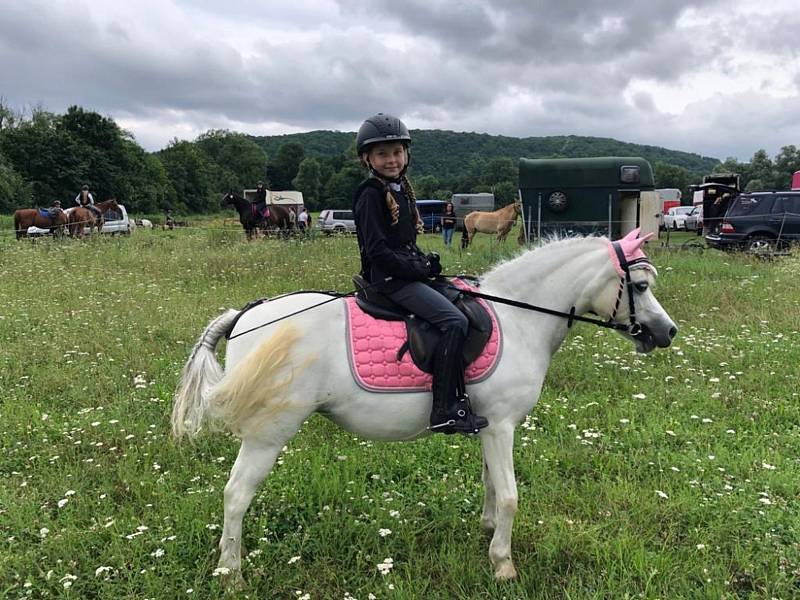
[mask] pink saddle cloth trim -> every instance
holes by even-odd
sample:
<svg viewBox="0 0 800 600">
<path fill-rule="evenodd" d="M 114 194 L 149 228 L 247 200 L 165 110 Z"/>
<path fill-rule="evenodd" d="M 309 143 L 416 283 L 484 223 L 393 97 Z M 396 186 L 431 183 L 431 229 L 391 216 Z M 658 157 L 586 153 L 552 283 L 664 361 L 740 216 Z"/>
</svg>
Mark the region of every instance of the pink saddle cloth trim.
<svg viewBox="0 0 800 600">
<path fill-rule="evenodd" d="M 420 370 L 413 362 L 409 351 L 404 354 L 401 361 L 397 361 L 397 352 L 407 339 L 405 322 L 401 321 L 389 321 L 376 319 L 362 310 L 351 296 L 346 300 L 348 358 L 353 376 L 358 385 L 367 391 L 378 392 L 395 392 L 426 391 L 431 389 L 432 376 Z M 483 300 L 477 299 L 487 310 L 492 320 L 493 328 L 490 338 L 480 356 L 466 368 L 466 380 L 468 384 L 482 381 L 491 375 L 501 355 L 502 337 L 499 323 L 491 305 Z M 467 289 L 475 289 L 458 278 L 451 281 L 456 286 Z"/>
</svg>

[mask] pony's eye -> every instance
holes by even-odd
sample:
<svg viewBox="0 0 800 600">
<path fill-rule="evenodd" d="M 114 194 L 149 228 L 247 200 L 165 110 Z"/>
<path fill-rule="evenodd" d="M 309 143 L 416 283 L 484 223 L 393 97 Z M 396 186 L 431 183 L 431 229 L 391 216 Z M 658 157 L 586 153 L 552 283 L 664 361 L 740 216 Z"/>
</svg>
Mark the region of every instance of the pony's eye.
<svg viewBox="0 0 800 600">
<path fill-rule="evenodd" d="M 635 287 L 638 292 L 642 293 L 646 292 L 649 286 L 648 282 L 644 281 L 635 284 Z"/>
</svg>

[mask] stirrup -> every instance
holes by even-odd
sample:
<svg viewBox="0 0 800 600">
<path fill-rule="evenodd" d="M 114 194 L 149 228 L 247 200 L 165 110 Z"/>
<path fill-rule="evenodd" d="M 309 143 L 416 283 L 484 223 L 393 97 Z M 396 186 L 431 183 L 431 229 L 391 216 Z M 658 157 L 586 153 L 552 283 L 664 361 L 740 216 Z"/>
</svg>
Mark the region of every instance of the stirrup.
<svg viewBox="0 0 800 600">
<path fill-rule="evenodd" d="M 436 425 L 430 425 L 428 429 L 432 432 L 450 435 L 458 433 L 466 435 L 471 435 L 478 434 L 480 430 L 488 426 L 488 420 L 480 416 L 470 415 L 468 418 L 459 420 L 451 419 Z"/>
</svg>

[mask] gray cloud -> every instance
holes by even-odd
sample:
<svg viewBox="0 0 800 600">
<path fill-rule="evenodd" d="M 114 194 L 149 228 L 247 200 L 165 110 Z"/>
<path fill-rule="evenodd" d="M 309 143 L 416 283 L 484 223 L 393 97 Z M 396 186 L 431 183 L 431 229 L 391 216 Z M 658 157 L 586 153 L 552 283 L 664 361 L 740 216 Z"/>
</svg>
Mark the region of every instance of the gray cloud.
<svg viewBox="0 0 800 600">
<path fill-rule="evenodd" d="M 121 119 L 148 148 L 158 147 L 174 136 L 190 137 L 211 127 L 229 127 L 253 133 L 272 133 L 320 128 L 355 128 L 364 116 L 380 110 L 398 112 L 412 125 L 519 135 L 593 135 L 685 149 L 711 155 L 748 157 L 761 145 L 772 152 L 792 139 L 800 77 L 796 47 L 789 45 L 798 27 L 790 7 L 756 18 L 735 2 L 677 0 L 654 3 L 615 0 L 540 2 L 505 0 L 491 2 L 436 0 L 376 1 L 332 0 L 257 3 L 233 0 L 224 3 L 144 0 L 142 6 L 110 8 L 104 4 L 62 2 L 5 6 L 0 26 L 0 95 L 18 106 L 42 103 L 55 112 L 75 103 Z M 706 83 L 691 84 L 701 72 L 709 73 L 709 84 L 721 88 L 701 99 Z M 768 73 L 752 65 L 774 56 L 782 68 Z M 743 92 L 746 87 L 763 88 L 762 98 Z"/>
</svg>

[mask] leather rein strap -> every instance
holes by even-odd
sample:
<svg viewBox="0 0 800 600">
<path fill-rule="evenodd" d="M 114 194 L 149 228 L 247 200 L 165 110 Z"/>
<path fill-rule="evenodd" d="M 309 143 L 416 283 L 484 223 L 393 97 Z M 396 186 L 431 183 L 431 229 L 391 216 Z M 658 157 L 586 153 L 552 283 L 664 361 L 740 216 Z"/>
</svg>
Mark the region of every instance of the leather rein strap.
<svg viewBox="0 0 800 600">
<path fill-rule="evenodd" d="M 633 291 L 633 284 L 630 274 L 630 266 L 639 264 L 648 265 L 652 264 L 645 258 L 640 258 L 630 262 L 626 258 L 619 242 L 612 242 L 612 246 L 616 254 L 625 275 L 621 277 L 619 291 L 614 308 L 608 320 L 595 319 L 575 314 L 575 307 L 573 306 L 568 313 L 534 305 L 527 303 L 482 293 L 472 290 L 461 289 L 453 287 L 462 293 L 499 303 L 568 319 L 567 327 L 571 327 L 575 321 L 585 322 L 602 327 L 626 332 L 635 337 L 642 333 L 642 325 L 636 321 Z M 629 318 L 629 324 L 618 323 L 614 321 L 622 296 L 622 290 L 627 287 L 628 292 Z"/>
</svg>

